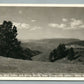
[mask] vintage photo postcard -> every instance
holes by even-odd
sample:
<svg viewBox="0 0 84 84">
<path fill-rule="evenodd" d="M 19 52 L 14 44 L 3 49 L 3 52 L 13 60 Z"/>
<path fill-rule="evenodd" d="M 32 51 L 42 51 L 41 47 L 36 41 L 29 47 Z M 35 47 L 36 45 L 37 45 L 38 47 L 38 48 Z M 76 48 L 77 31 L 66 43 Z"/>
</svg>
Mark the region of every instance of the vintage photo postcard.
<svg viewBox="0 0 84 84">
<path fill-rule="evenodd" d="M 84 5 L 64 5 L 62 4 L 58 5 L 54 4 L 50 5 L 36 4 L 0 4 L 0 80 L 84 80 Z"/>
</svg>

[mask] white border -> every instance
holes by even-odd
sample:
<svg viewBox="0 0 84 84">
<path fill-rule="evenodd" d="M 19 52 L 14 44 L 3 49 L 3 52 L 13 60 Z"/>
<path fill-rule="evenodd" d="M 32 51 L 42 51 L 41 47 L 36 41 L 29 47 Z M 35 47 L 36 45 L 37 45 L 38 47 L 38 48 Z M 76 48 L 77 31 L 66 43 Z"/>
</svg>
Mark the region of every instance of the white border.
<svg viewBox="0 0 84 84">
<path fill-rule="evenodd" d="M 68 80 L 75 80 L 73 81 L 77 80 L 75 81 L 79 80 L 80 82 L 80 80 L 84 81 L 84 77 L 2 77 L 4 76 L 0 77 L 0 80 L 65 80 L 63 81 Z M 5 6 L 10 7 L 10 6 L 13 7 L 84 7 L 84 4 L 15 4 L 11 3 L 13 4 L 0 4 L 0 7 L 7 7 Z"/>
<path fill-rule="evenodd" d="M 60 80 L 67 81 L 72 81 L 70 80 L 77 81 L 84 81 L 84 77 L 0 77 L 0 80 L 39 80 L 37 81 L 42 80 L 53 80 L 62 81 Z"/>
<path fill-rule="evenodd" d="M 13 4 L 0 4 L 0 6 L 12 6 L 12 7 L 14 6 L 19 7 L 17 6 L 26 7 L 24 6 L 33 7 L 84 7 L 84 4 L 15 4 L 11 3 Z"/>
</svg>

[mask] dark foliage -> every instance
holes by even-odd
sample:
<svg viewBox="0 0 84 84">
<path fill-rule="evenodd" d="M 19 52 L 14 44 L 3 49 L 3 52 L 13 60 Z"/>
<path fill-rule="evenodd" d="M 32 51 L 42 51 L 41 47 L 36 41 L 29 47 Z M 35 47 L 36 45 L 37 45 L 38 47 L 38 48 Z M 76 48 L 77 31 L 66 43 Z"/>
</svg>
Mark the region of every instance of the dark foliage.
<svg viewBox="0 0 84 84">
<path fill-rule="evenodd" d="M 0 25 L 0 56 L 11 57 L 11 58 L 22 59 L 27 60 L 25 59 L 30 60 L 31 60 L 31 58 L 33 55 L 40 54 L 36 52 L 36 53 L 28 48 L 27 49 L 23 49 L 21 46 L 21 42 L 17 40 L 19 39 L 16 38 L 17 34 L 17 29 L 15 25 L 14 27 L 11 21 L 6 22 L 8 21 L 4 21 L 2 25 Z"/>
<path fill-rule="evenodd" d="M 66 49 L 65 44 L 60 44 L 57 48 L 57 54 L 58 58 L 61 58 L 66 56 Z"/>
<path fill-rule="evenodd" d="M 71 47 L 68 51 L 68 57 L 67 55 L 68 60 L 72 61 L 74 59 L 75 53 L 73 48 Z"/>
<path fill-rule="evenodd" d="M 54 62 L 56 58 L 57 54 L 57 49 L 55 49 L 50 53 L 49 57 L 49 61 Z"/>
<path fill-rule="evenodd" d="M 75 53 L 73 48 L 67 49 L 66 50 L 65 44 L 59 44 L 61 45 L 57 45 L 59 46 L 51 52 L 49 56 L 49 60 L 52 62 L 56 61 L 57 60 L 62 58 L 67 57 L 67 59 L 71 61 L 79 57 L 77 55 L 75 58 L 75 54 L 77 53 Z"/>
<path fill-rule="evenodd" d="M 67 52 L 66 48 L 64 44 L 60 44 L 59 46 L 50 53 L 49 59 L 52 63 L 53 62 L 58 59 L 60 59 L 66 56 Z"/>
</svg>

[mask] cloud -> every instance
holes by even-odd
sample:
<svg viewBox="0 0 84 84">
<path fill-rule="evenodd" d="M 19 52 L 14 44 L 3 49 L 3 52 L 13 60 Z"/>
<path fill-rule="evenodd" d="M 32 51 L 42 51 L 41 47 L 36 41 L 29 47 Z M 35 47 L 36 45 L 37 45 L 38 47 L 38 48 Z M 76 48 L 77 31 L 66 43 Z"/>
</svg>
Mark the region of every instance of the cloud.
<svg viewBox="0 0 84 84">
<path fill-rule="evenodd" d="M 65 28 L 67 26 L 64 24 L 59 24 L 58 27 L 61 28 Z"/>
<path fill-rule="evenodd" d="M 29 31 L 33 31 L 41 29 L 41 27 L 39 26 L 32 26 L 28 24 L 24 23 L 18 23 L 14 22 L 13 24 L 18 28 L 16 29 L 28 29 Z"/>
<path fill-rule="evenodd" d="M 21 14 L 23 13 L 22 10 L 19 10 L 18 13 Z"/>
<path fill-rule="evenodd" d="M 82 20 L 77 20 L 73 18 L 71 18 L 71 20 L 70 24 L 71 28 L 75 28 L 81 26 L 79 25 L 83 25 L 83 24 Z"/>
<path fill-rule="evenodd" d="M 41 29 L 41 27 L 37 26 L 33 27 L 29 30 L 32 31 L 33 31 Z"/>
<path fill-rule="evenodd" d="M 37 21 L 33 19 L 32 21 L 31 19 L 31 22 L 35 22 Z"/>
<path fill-rule="evenodd" d="M 19 29 L 29 29 L 30 27 L 30 25 L 25 23 L 18 23 L 14 22 L 13 24 Z"/>
<path fill-rule="evenodd" d="M 48 26 L 54 28 L 59 28 L 67 30 L 69 29 L 69 30 L 73 29 L 71 30 L 83 29 L 84 27 L 84 22 L 82 20 L 73 18 L 66 20 L 68 19 L 63 18 L 62 21 L 63 21 L 62 23 L 58 24 L 59 23 L 49 23 Z M 64 21 L 68 21 L 69 22 L 64 23 L 63 24 Z"/>
<path fill-rule="evenodd" d="M 49 27 L 56 28 L 63 28 L 67 25 L 60 23 L 62 24 L 53 23 L 48 24 Z"/>
<path fill-rule="evenodd" d="M 55 23 L 49 23 L 48 25 L 49 27 L 53 27 L 53 28 L 57 27 L 57 24 Z"/>
<path fill-rule="evenodd" d="M 68 20 L 65 18 L 62 19 L 63 22 L 67 22 Z"/>
<path fill-rule="evenodd" d="M 84 28 L 84 24 L 79 26 L 80 28 Z"/>
</svg>

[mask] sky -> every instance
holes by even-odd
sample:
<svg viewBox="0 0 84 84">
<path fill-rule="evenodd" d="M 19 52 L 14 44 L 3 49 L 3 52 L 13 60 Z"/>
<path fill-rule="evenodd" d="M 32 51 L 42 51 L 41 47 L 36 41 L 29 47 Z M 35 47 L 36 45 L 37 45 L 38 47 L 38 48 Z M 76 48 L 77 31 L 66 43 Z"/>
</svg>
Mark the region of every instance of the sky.
<svg viewBox="0 0 84 84">
<path fill-rule="evenodd" d="M 59 38 L 72 38 L 84 40 L 84 7 L 0 7 L 0 24 L 2 24 L 4 20 L 8 21 L 12 21 L 13 25 L 17 26 L 18 34 L 17 38 L 20 39 L 24 40 L 33 39 L 38 39 Z"/>
</svg>

